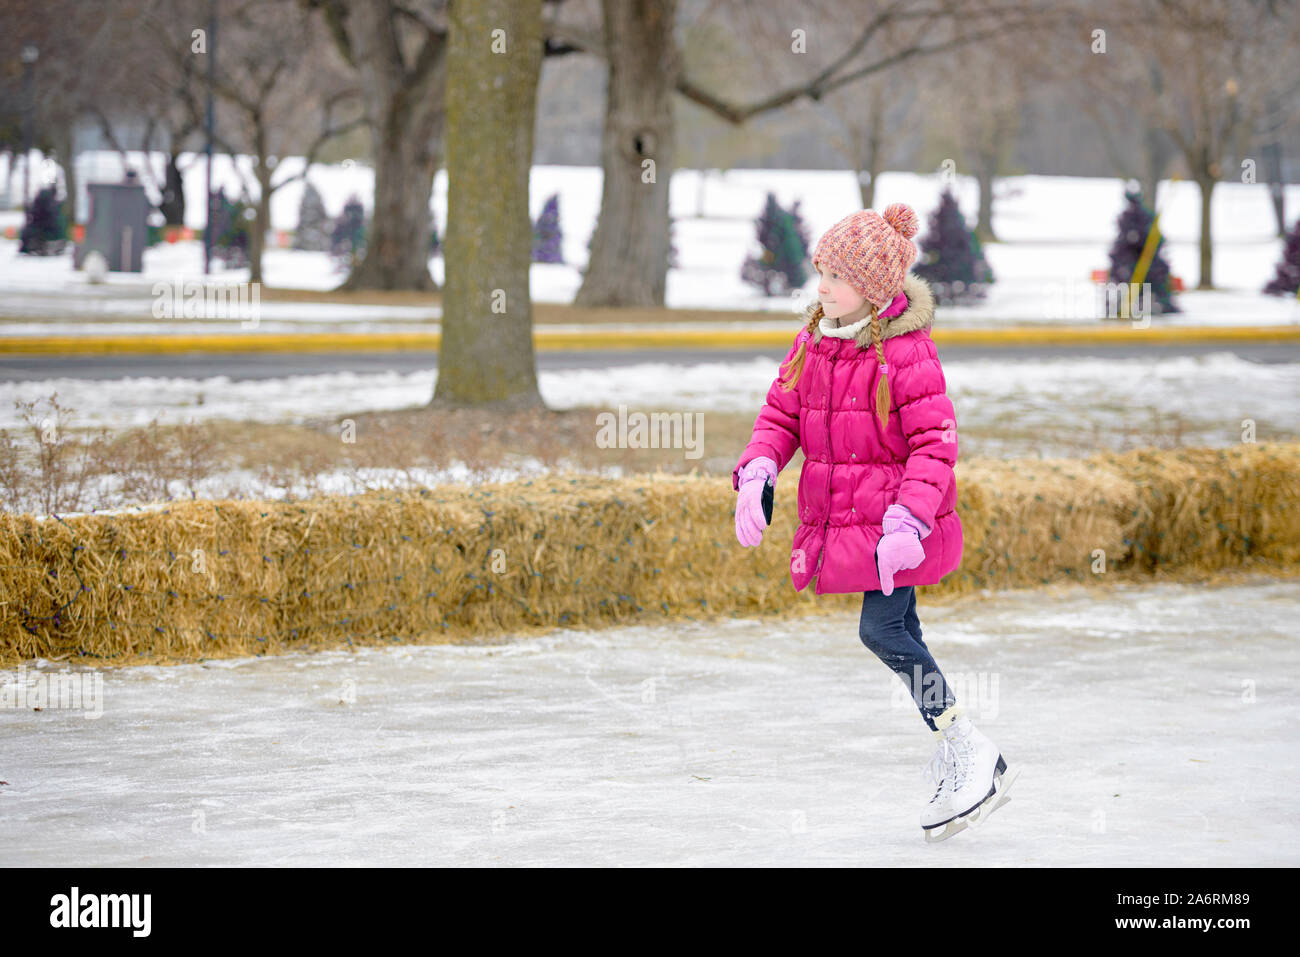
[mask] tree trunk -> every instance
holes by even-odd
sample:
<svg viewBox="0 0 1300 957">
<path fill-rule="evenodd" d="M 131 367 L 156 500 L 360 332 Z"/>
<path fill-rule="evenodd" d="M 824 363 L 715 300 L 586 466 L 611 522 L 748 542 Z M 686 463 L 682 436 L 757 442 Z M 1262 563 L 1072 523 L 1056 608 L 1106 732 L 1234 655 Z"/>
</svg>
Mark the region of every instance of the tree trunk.
<svg viewBox="0 0 1300 957">
<path fill-rule="evenodd" d="M 541 0 L 452 0 L 447 44 L 446 151 L 449 208 L 444 248 L 446 268 L 437 381 L 431 408 L 451 408 L 460 406 L 543 407 L 537 382 L 529 286 L 532 234 L 529 212 L 529 182 L 533 152 L 537 89 L 542 57 Z M 505 51 L 487 52 L 495 30 L 504 30 Z"/>
<path fill-rule="evenodd" d="M 981 243 L 996 242 L 997 238 L 991 226 L 994 196 L 993 191 L 994 180 L 998 163 L 996 154 L 987 154 L 979 155 L 977 174 L 979 194 L 979 208 L 976 226 L 976 235 Z"/>
<path fill-rule="evenodd" d="M 436 168 L 437 140 L 441 137 L 442 115 L 427 118 L 432 122 L 418 121 L 412 114 L 429 112 L 426 108 L 398 107 L 384 118 L 384 129 L 374 136 L 375 175 L 374 206 L 363 258 L 344 284 L 343 289 L 378 289 L 435 290 L 436 286 L 429 272 L 432 226 L 429 208 Z"/>
<path fill-rule="evenodd" d="M 981 243 L 993 243 L 999 241 L 992 226 L 995 199 L 994 188 L 996 177 L 1005 169 L 1010 150 L 1019 133 L 1021 122 L 1021 108 L 1024 101 L 1023 94 L 1017 85 L 1005 100 L 994 103 L 978 133 L 973 150 L 974 163 L 979 195 L 979 205 L 975 233 Z"/>
<path fill-rule="evenodd" d="M 1275 222 L 1278 232 L 1278 238 L 1284 238 L 1287 232 L 1286 227 L 1285 202 L 1284 184 L 1278 179 L 1269 183 L 1270 197 L 1275 216 Z"/>
<path fill-rule="evenodd" d="M 602 147 L 603 188 L 601 208 L 592 242 L 590 258 L 575 306 L 660 306 L 664 305 L 669 246 L 669 186 L 674 164 L 675 131 L 671 109 L 680 66 L 673 30 L 676 18 L 676 0 L 603 0 L 603 27 L 609 67 Z"/>
<path fill-rule="evenodd" d="M 859 170 L 858 177 L 861 203 L 863 209 L 870 209 L 874 200 L 874 194 L 876 175 L 869 170 Z"/>
<path fill-rule="evenodd" d="M 263 262 L 266 240 L 270 227 L 270 208 L 272 193 L 271 183 L 273 170 L 268 167 L 266 155 L 258 155 L 257 160 L 256 177 L 259 189 L 259 194 L 254 204 L 255 216 L 249 238 L 249 283 L 261 283 Z"/>
<path fill-rule="evenodd" d="M 1197 183 L 1200 190 L 1201 198 L 1199 253 L 1199 266 L 1200 274 L 1197 290 L 1213 290 L 1212 275 L 1212 254 L 1211 203 L 1212 193 L 1217 183 L 1217 178 L 1201 172 L 1197 177 Z"/>
<path fill-rule="evenodd" d="M 862 197 L 862 209 L 871 209 L 871 204 L 876 202 L 876 175 L 869 169 L 858 169 L 858 195 Z"/>
<path fill-rule="evenodd" d="M 1154 211 L 1156 207 L 1156 193 L 1160 176 L 1149 162 L 1146 167 L 1145 173 L 1140 182 L 1140 186 L 1144 204 Z"/>
<path fill-rule="evenodd" d="M 862 208 L 868 209 L 873 207 L 876 184 L 883 166 L 884 120 L 884 103 L 880 91 L 883 87 L 877 83 L 873 88 L 870 103 L 871 114 L 863 135 L 863 151 L 858 176 Z"/>
<path fill-rule="evenodd" d="M 1145 203 L 1152 211 L 1156 210 L 1158 184 L 1169 162 L 1176 150 L 1169 142 L 1166 135 L 1158 127 L 1148 124 L 1144 132 L 1144 168 L 1141 186 Z"/>
<path fill-rule="evenodd" d="M 1264 148 L 1264 155 L 1268 157 L 1266 177 L 1275 216 L 1278 238 L 1285 237 L 1287 230 L 1285 210 L 1284 179 L 1282 174 L 1281 153 L 1281 144 L 1275 141 Z"/>
<path fill-rule="evenodd" d="M 356 20 L 355 40 L 361 90 L 371 122 L 373 160 L 375 165 L 374 206 L 363 257 L 341 288 L 350 289 L 436 290 L 428 267 L 432 234 L 429 205 L 442 142 L 446 76 L 446 51 L 444 42 L 431 39 L 429 64 L 406 65 L 395 41 L 387 3 L 367 2 L 352 6 L 350 16 Z"/>
<path fill-rule="evenodd" d="M 63 167 L 66 193 L 62 205 L 71 236 L 71 227 L 75 222 L 78 185 L 75 166 L 75 155 L 73 145 L 73 131 L 70 124 L 60 126 L 53 132 L 53 148 Z"/>
</svg>

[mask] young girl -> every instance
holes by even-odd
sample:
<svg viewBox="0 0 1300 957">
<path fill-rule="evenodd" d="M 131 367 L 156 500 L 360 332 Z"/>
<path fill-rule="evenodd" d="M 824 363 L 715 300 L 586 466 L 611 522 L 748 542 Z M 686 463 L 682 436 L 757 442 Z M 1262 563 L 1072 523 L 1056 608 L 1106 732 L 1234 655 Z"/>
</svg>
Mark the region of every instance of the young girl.
<svg viewBox="0 0 1300 957">
<path fill-rule="evenodd" d="M 943 840 L 986 816 L 1002 804 L 1014 777 L 995 745 L 964 715 L 922 638 L 914 587 L 936 583 L 960 565 L 963 529 L 956 510 L 955 464 L 958 452 L 954 412 L 930 330 L 935 302 L 927 282 L 907 271 L 916 258 L 917 215 L 909 206 L 895 203 L 880 213 L 864 209 L 838 222 L 821 237 L 812 260 L 820 278 L 818 295 L 757 417 L 751 438 L 732 474 L 737 492 L 736 531 L 742 546 L 758 546 L 766 525 L 761 496 L 800 447 L 806 456 L 798 486 L 799 525 L 793 540 L 791 575 L 797 591 L 816 578 L 815 594 L 864 591 L 859 633 L 863 643 L 904 680 L 939 746 L 926 771 L 936 790 L 922 810 L 921 822 L 927 841 Z"/>
</svg>

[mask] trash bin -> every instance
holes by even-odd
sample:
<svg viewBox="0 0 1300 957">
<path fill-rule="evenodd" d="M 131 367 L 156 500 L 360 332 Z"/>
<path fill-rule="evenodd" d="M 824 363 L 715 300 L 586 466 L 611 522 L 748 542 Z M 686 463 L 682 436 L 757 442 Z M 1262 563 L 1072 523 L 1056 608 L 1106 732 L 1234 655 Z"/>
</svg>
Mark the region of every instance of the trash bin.
<svg viewBox="0 0 1300 957">
<path fill-rule="evenodd" d="M 86 255 L 92 251 L 98 251 L 105 257 L 110 271 L 125 272 L 142 272 L 142 254 L 147 242 L 147 217 L 151 208 L 142 185 L 130 179 L 122 183 L 88 183 L 89 205 L 89 221 L 86 227 L 84 241 L 77 246 L 74 255 L 74 266 L 80 269 Z"/>
</svg>

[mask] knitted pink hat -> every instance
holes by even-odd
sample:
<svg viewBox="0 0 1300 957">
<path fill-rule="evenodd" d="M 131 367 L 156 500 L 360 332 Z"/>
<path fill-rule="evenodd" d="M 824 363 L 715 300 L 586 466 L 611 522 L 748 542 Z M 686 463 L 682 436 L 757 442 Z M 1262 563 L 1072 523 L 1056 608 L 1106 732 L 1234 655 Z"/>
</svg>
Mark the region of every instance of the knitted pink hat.
<svg viewBox="0 0 1300 957">
<path fill-rule="evenodd" d="M 883 215 L 869 209 L 861 210 L 837 222 L 819 240 L 812 260 L 815 267 L 820 263 L 835 271 L 852 287 L 880 309 L 887 307 L 902 289 L 904 276 L 917 257 L 918 251 L 910 238 L 917 233 L 919 223 L 917 215 L 907 204 L 895 203 L 885 208 Z"/>
</svg>

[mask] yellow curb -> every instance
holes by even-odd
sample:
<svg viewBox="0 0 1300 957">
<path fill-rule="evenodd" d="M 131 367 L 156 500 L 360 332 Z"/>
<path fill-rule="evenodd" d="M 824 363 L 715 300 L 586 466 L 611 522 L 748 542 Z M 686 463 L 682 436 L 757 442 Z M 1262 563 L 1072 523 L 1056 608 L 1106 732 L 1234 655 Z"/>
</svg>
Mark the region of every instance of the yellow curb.
<svg viewBox="0 0 1300 957">
<path fill-rule="evenodd" d="M 1121 323 L 1114 326 L 1092 327 L 1067 326 L 1063 327 L 1040 326 L 997 329 L 938 329 L 931 334 L 936 344 L 969 345 L 1004 345 L 1069 344 L 1177 343 L 1251 341 L 1300 341 L 1300 325 L 1286 326 L 1252 326 L 1160 327 L 1134 328 Z"/>
<path fill-rule="evenodd" d="M 97 354 L 169 354 L 187 352 L 298 352 L 438 350 L 440 333 L 395 332 L 391 333 L 292 333 L 181 335 L 164 337 L 145 335 L 32 336 L 0 338 L 0 354 L 16 355 L 29 354 L 92 355 Z M 1113 327 L 1024 326 L 995 329 L 937 329 L 931 334 L 937 345 L 986 345 L 990 346 L 1226 342 L 1300 342 L 1300 326 L 1149 327 L 1144 329 L 1122 325 Z M 797 330 L 655 330 L 580 332 L 549 332 L 544 327 L 534 328 L 534 348 L 540 351 L 581 349 L 686 348 L 789 347 Z"/>
</svg>

